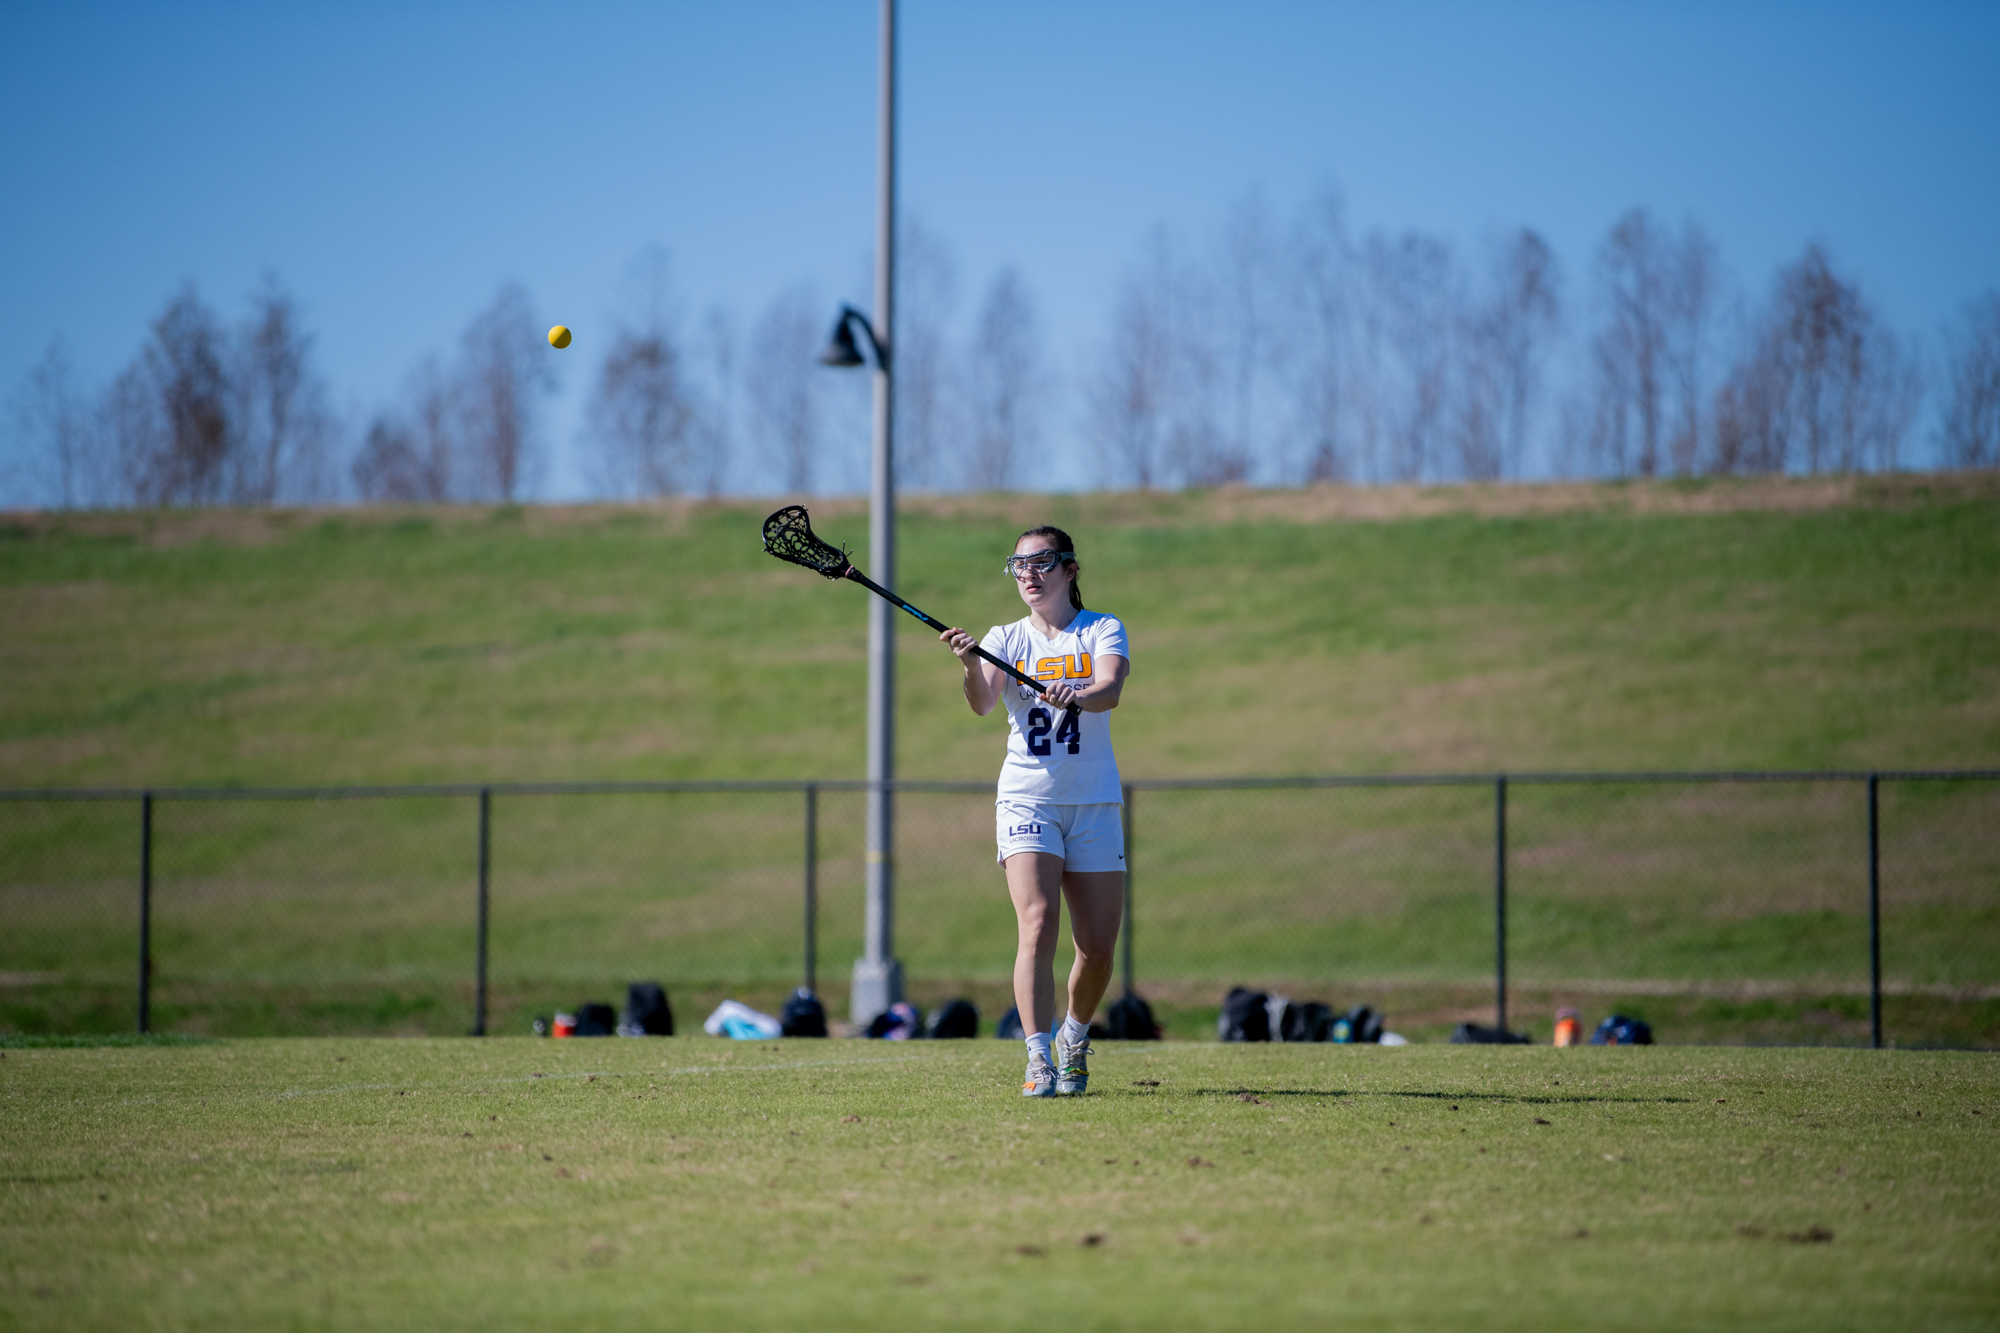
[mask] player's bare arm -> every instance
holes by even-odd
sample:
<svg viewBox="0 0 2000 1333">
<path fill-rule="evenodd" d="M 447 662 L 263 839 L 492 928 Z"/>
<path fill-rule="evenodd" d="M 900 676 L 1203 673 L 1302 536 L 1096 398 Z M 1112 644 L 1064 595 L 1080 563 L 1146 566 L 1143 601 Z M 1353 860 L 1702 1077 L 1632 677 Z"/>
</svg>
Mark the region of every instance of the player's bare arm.
<svg viewBox="0 0 2000 1333">
<path fill-rule="evenodd" d="M 1129 669 L 1129 660 L 1119 655 L 1101 655 L 1096 659 L 1092 682 L 1075 688 L 1066 682 L 1058 682 L 1042 692 L 1044 700 L 1058 708 L 1076 707 L 1085 712 L 1107 712 L 1117 706 Z"/>
<path fill-rule="evenodd" d="M 998 702 L 1005 681 L 1000 671 L 976 655 L 978 640 L 961 627 L 942 631 L 939 638 L 959 657 L 964 669 L 962 689 L 969 706 L 976 715 L 983 717 L 989 714 Z"/>
</svg>

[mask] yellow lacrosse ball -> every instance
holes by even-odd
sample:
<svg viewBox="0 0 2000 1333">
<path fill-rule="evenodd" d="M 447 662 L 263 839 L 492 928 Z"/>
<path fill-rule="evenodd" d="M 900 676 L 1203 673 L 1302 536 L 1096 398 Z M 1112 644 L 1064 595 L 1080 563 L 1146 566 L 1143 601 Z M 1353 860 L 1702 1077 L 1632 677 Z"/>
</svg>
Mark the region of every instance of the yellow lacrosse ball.
<svg viewBox="0 0 2000 1333">
<path fill-rule="evenodd" d="M 548 331 L 547 338 L 550 345 L 558 350 L 568 347 L 571 342 L 571 332 L 568 327 L 561 325 L 555 325 Z"/>
</svg>

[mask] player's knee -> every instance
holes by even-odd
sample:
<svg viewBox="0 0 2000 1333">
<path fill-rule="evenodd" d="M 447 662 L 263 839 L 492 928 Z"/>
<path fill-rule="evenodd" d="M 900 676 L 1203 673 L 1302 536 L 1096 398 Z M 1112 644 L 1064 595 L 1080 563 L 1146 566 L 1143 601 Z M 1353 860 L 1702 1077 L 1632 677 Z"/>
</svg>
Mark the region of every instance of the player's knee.
<svg viewBox="0 0 2000 1333">
<path fill-rule="evenodd" d="M 1032 942 L 1039 946 L 1045 943 L 1052 949 L 1059 928 L 1056 914 L 1040 904 L 1017 908 L 1020 938 L 1024 944 Z"/>
<path fill-rule="evenodd" d="M 1078 940 L 1076 944 L 1077 957 L 1084 966 L 1091 969 L 1110 967 L 1113 961 L 1115 940 L 1101 945 L 1097 941 Z"/>
</svg>

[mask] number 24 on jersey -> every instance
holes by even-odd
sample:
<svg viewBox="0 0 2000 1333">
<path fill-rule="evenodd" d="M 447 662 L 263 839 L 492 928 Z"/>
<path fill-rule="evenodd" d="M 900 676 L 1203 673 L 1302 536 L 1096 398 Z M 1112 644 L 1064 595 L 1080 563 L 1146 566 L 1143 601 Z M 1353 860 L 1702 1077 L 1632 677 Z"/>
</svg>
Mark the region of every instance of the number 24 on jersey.
<svg viewBox="0 0 2000 1333">
<path fill-rule="evenodd" d="M 1047 757 L 1053 752 L 1050 737 L 1052 719 L 1048 710 L 1038 707 L 1030 710 L 1027 715 L 1026 744 L 1030 754 L 1040 757 Z M 1066 745 L 1066 752 L 1071 755 L 1079 754 L 1081 737 L 1079 722 L 1080 714 L 1065 710 L 1060 723 L 1054 726 L 1053 743 Z"/>
</svg>

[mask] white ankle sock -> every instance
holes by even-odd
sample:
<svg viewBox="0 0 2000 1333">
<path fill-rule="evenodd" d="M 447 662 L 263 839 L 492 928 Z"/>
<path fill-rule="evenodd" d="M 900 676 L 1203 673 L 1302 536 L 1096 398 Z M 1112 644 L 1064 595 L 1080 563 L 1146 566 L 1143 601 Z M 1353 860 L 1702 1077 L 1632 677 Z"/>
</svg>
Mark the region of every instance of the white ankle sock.
<svg viewBox="0 0 2000 1333">
<path fill-rule="evenodd" d="M 1025 1042 L 1031 1059 L 1036 1053 L 1052 1063 L 1051 1040 L 1050 1034 L 1037 1032 L 1026 1036 Z"/>
<path fill-rule="evenodd" d="M 1077 1022 L 1073 1015 L 1067 1015 L 1061 1027 L 1061 1035 L 1064 1042 L 1073 1046 L 1084 1042 L 1088 1036 L 1088 1026 Z"/>
</svg>

